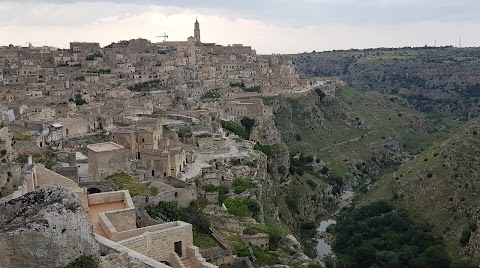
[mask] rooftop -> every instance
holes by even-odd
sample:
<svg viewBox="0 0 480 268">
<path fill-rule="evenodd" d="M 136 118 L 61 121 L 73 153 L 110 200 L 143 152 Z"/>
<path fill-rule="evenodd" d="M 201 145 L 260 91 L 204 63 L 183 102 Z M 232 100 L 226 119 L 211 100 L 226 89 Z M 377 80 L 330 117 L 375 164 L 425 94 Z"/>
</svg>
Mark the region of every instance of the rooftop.
<svg viewBox="0 0 480 268">
<path fill-rule="evenodd" d="M 87 148 L 95 152 L 104 152 L 117 150 L 124 149 L 124 147 L 118 144 L 111 142 L 103 142 L 105 143 L 100 143 L 88 145 Z"/>
</svg>

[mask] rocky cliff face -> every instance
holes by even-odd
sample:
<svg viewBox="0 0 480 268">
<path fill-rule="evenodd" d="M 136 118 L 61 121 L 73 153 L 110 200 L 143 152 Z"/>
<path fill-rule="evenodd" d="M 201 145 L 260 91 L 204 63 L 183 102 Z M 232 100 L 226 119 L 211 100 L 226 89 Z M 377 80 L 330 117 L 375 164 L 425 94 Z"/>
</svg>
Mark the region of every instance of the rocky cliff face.
<svg viewBox="0 0 480 268">
<path fill-rule="evenodd" d="M 331 187 L 327 189 L 312 189 L 305 186 L 305 182 L 298 178 L 294 178 L 289 174 L 290 160 L 290 153 L 288 147 L 282 139 L 282 135 L 276 125 L 274 119 L 271 117 L 256 122 L 251 134 L 251 139 L 263 145 L 270 145 L 272 148 L 272 153 L 267 157 L 269 178 L 261 182 L 262 184 L 262 191 L 264 211 L 274 219 L 280 220 L 289 226 L 296 232 L 301 222 L 318 218 L 321 215 L 325 214 L 324 204 L 326 204 L 331 193 Z M 321 131 L 323 127 L 321 111 L 314 109 L 315 105 L 308 105 L 304 106 L 298 101 L 294 101 L 294 105 L 290 105 L 282 99 L 278 100 L 273 105 L 276 110 L 286 110 L 291 113 L 301 112 L 306 118 L 313 118 L 310 122 L 310 127 L 317 130 Z"/>
<path fill-rule="evenodd" d="M 260 121 L 257 121 L 251 133 L 250 139 L 263 145 L 268 145 L 272 146 L 272 154 L 268 156 L 267 161 L 267 167 L 268 172 L 271 176 L 271 178 L 277 181 L 281 181 L 287 174 L 288 168 L 290 166 L 289 153 L 288 149 L 286 145 L 282 140 L 281 134 L 275 125 L 275 123 L 272 117 L 268 117 Z"/>
<path fill-rule="evenodd" d="M 64 267 L 81 255 L 98 257 L 99 251 L 98 245 L 94 237 L 92 228 L 87 218 L 80 201 L 76 195 L 65 188 L 57 187 L 49 187 L 40 189 L 0 205 L 0 253 L 0 263 L 2 267 Z"/>
</svg>

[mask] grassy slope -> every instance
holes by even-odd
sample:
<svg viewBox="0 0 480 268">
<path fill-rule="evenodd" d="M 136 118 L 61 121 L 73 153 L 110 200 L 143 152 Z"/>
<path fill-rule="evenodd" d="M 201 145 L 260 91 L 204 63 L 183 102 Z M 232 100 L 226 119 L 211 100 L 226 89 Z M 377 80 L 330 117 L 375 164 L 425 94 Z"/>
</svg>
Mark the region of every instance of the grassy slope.
<svg viewBox="0 0 480 268">
<path fill-rule="evenodd" d="M 305 127 L 303 122 L 304 118 L 289 115 L 281 111 L 276 114 L 276 122 L 282 133 L 283 138 L 293 152 L 297 150 L 309 155 L 314 155 L 327 162 L 333 174 L 343 176 L 349 174 L 348 166 L 353 165 L 359 161 L 363 161 L 378 154 L 385 141 L 392 140 L 401 141 L 406 144 L 405 151 L 409 153 L 416 153 L 429 146 L 436 140 L 450 131 L 457 123 L 449 118 L 435 118 L 435 126 L 444 126 L 444 128 L 437 129 L 433 127 L 432 120 L 427 120 L 424 115 L 407 107 L 401 99 L 390 100 L 390 96 L 373 92 L 362 93 L 346 88 L 338 89 L 335 98 L 332 102 L 322 102 L 318 107 L 323 113 L 325 117 L 326 131 L 321 134 Z M 363 124 L 368 126 L 367 130 L 347 125 L 341 117 L 335 115 L 332 111 L 339 109 L 349 111 L 356 117 L 360 118 Z M 295 134 L 300 134 L 301 142 L 295 139 Z"/>
<path fill-rule="evenodd" d="M 478 213 L 480 188 L 479 176 L 480 172 L 480 134 L 474 136 L 474 132 L 480 133 L 480 118 L 460 128 L 451 136 L 439 142 L 410 161 L 401 166 L 397 171 L 382 177 L 362 199 L 363 204 L 382 199 L 392 200 L 396 206 L 407 208 L 415 217 L 423 218 L 434 225 L 435 233 L 443 235 L 446 241 L 447 249 L 454 257 L 462 257 L 465 253 L 459 242 L 462 230 L 471 222 L 479 217 Z"/>
</svg>

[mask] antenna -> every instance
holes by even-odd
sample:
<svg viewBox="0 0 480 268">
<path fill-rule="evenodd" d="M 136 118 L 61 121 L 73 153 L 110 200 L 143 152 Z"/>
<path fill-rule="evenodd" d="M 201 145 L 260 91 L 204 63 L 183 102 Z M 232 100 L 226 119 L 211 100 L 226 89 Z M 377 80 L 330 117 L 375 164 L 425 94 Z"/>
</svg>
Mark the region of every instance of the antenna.
<svg viewBox="0 0 480 268">
<path fill-rule="evenodd" d="M 165 33 L 162 34 L 164 35 L 158 36 L 155 37 L 164 38 L 163 42 L 164 41 L 165 42 L 168 37 L 169 36 Z"/>
<path fill-rule="evenodd" d="M 462 47 L 462 38 L 460 35 L 459 46 L 461 49 Z"/>
<path fill-rule="evenodd" d="M 436 47 L 437 43 L 437 39 L 435 39 L 434 47 Z"/>
</svg>

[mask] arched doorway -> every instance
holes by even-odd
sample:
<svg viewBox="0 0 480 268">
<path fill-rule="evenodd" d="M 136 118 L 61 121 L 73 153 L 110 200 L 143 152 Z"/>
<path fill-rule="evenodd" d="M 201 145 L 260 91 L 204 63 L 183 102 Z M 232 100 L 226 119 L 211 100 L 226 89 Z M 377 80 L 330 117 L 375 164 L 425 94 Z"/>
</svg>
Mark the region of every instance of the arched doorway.
<svg viewBox="0 0 480 268">
<path fill-rule="evenodd" d="M 87 190 L 88 194 L 92 194 L 101 193 L 102 191 L 100 189 L 96 188 L 88 188 Z"/>
</svg>

